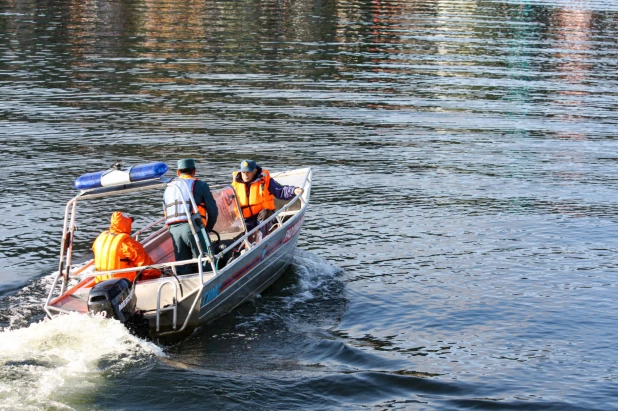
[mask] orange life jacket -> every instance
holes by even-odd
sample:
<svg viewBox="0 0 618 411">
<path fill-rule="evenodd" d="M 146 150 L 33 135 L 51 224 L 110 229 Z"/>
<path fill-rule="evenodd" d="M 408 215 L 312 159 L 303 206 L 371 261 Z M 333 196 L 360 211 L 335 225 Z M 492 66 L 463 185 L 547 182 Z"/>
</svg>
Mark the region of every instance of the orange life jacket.
<svg viewBox="0 0 618 411">
<path fill-rule="evenodd" d="M 108 230 L 103 232 L 98 236 L 93 245 L 95 270 L 103 271 L 127 268 L 132 267 L 129 259 L 125 258 L 121 255 L 121 246 L 130 236 L 125 233 L 113 233 Z M 129 281 L 133 281 L 137 273 L 135 272 L 122 273 L 122 277 L 129 279 Z M 105 275 L 95 276 L 95 282 L 97 283 L 111 278 L 111 275 Z"/>
<path fill-rule="evenodd" d="M 242 180 L 240 176 L 238 176 L 239 172 L 233 172 L 233 178 L 232 185 L 236 192 L 245 219 L 255 216 L 264 209 L 275 210 L 275 198 L 268 189 L 270 182 L 270 173 L 266 170 L 262 169 L 260 176 L 249 184 L 249 192 L 247 192 L 247 185 Z M 240 180 L 237 180 L 237 175 Z"/>
</svg>

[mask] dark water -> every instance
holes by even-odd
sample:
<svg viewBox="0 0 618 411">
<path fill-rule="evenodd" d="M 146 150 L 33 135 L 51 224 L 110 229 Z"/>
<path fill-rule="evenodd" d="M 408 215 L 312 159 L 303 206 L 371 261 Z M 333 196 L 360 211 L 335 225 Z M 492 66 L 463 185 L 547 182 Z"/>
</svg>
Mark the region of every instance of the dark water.
<svg viewBox="0 0 618 411">
<path fill-rule="evenodd" d="M 618 5 L 611 0 L 418 1 L 413 0 L 333 1 L 126 0 L 54 1 L 0 0 L 0 298 L 0 409 L 439 409 L 618 409 L 617 299 L 618 166 Z M 113 163 L 173 162 L 189 155 L 199 160 L 198 175 L 211 183 L 226 183 L 240 160 L 251 156 L 273 171 L 312 166 L 315 176 L 311 202 L 293 267 L 273 289 L 175 346 L 163 347 L 135 339 L 116 323 L 74 316 L 43 323 L 42 303 L 56 267 L 64 205 L 75 194 L 71 181 L 81 173 L 104 169 Z M 110 204 L 97 203 L 83 210 L 77 259 L 87 259 L 89 242 L 105 227 Z M 118 205 L 140 217 L 160 211 L 160 198 Z"/>
</svg>

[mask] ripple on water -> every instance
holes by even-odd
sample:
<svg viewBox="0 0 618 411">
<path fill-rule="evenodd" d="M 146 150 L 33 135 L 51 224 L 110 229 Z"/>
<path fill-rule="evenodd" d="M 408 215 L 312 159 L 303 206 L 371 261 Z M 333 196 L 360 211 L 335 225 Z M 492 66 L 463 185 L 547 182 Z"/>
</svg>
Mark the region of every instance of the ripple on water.
<svg viewBox="0 0 618 411">
<path fill-rule="evenodd" d="M 121 0 L 113 2 L 8 2 L 0 14 L 0 147 L 2 184 L 0 238 L 2 293 L 0 342 L 25 339 L 40 347 L 31 329 L 56 336 L 41 319 L 39 277 L 55 269 L 64 203 L 75 194 L 70 183 L 81 173 L 104 169 L 118 160 L 136 163 L 194 157 L 200 160 L 200 177 L 211 183 L 226 183 L 240 159 L 252 156 L 275 171 L 309 165 L 315 169 L 311 203 L 299 244 L 314 256 L 300 254 L 281 284 L 218 322 L 202 328 L 180 347 L 170 347 L 170 361 L 141 367 L 141 353 L 72 354 L 37 355 L 22 346 L 7 363 L 0 384 L 0 400 L 35 408 L 91 403 L 96 408 L 118 408 L 117 395 L 128 391 L 126 408 L 169 409 L 179 397 L 190 406 L 224 408 L 448 408 L 616 409 L 616 271 L 616 118 L 617 4 L 611 0 L 492 0 L 477 2 L 460 0 L 292 1 L 251 2 L 222 0 L 135 2 Z M 107 224 L 108 204 L 94 204 L 82 213 L 75 262 L 89 257 L 92 240 Z M 140 211 L 139 217 L 161 213 L 160 198 L 114 205 Z M 108 377 L 111 363 L 138 361 L 138 367 L 119 368 L 130 377 Z M 121 346 L 142 346 L 115 329 L 110 331 Z M 92 382 L 116 394 L 87 397 Z M 44 388 L 38 397 L 23 381 L 40 382 Z M 68 375 L 70 367 L 87 376 L 74 383 Z M 56 394 L 48 388 L 56 381 L 65 387 Z"/>
</svg>

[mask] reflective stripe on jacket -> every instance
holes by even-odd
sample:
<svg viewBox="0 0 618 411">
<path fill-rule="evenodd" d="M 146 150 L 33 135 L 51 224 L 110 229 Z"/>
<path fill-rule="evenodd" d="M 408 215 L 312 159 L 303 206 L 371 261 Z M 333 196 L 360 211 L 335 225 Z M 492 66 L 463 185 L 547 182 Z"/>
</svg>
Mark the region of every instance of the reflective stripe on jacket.
<svg viewBox="0 0 618 411">
<path fill-rule="evenodd" d="M 123 256 L 121 250 L 122 245 L 130 235 L 125 233 L 113 233 L 108 230 L 103 232 L 98 236 L 93 245 L 95 269 L 99 271 L 103 271 L 120 269 L 132 267 L 131 261 Z M 97 283 L 111 278 L 111 275 L 95 276 L 95 282 Z M 122 277 L 134 279 L 136 272 L 122 273 Z"/>
<path fill-rule="evenodd" d="M 188 221 L 186 210 L 188 209 L 192 215 L 193 214 L 192 209 L 191 197 L 193 194 L 196 179 L 180 176 L 186 183 L 186 184 L 180 181 L 175 181 L 173 184 L 181 190 L 171 187 L 167 187 L 164 193 L 164 209 L 166 221 L 164 222 L 168 225 Z M 198 210 L 205 227 L 207 221 L 206 210 L 203 204 L 197 204 Z M 187 193 L 187 185 L 189 190 Z"/>
<path fill-rule="evenodd" d="M 274 195 L 269 191 L 270 175 L 267 170 L 262 169 L 262 171 L 258 178 L 249 183 L 245 183 L 237 179 L 239 172 L 234 172 L 232 184 L 236 192 L 245 219 L 255 216 L 264 209 L 275 210 Z M 246 191 L 249 184 L 249 192 Z"/>
</svg>

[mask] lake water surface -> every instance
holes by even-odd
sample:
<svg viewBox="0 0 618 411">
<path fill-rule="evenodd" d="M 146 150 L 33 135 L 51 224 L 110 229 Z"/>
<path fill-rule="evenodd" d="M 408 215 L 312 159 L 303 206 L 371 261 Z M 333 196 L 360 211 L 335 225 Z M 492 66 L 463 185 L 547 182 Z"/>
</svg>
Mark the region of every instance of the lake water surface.
<svg viewBox="0 0 618 411">
<path fill-rule="evenodd" d="M 618 260 L 618 4 L 611 0 L 134 0 L 0 0 L 0 341 L 0 409 L 151 410 L 186 409 L 597 409 L 618 410 Z M 313 166 L 315 183 L 293 266 L 273 288 L 173 347 L 136 339 L 116 322 L 74 315 L 43 322 L 42 305 L 57 265 L 64 206 L 76 193 L 71 184 L 79 174 L 102 170 L 119 161 L 134 164 L 165 160 L 171 167 L 184 156 L 198 160 L 198 176 L 212 184 L 228 182 L 241 159 L 253 158 L 272 171 Z M 92 257 L 88 248 L 115 208 L 133 213 L 137 224 L 162 211 L 160 197 L 137 203 L 97 204 L 83 210 L 76 251 L 78 262 Z"/>
</svg>

